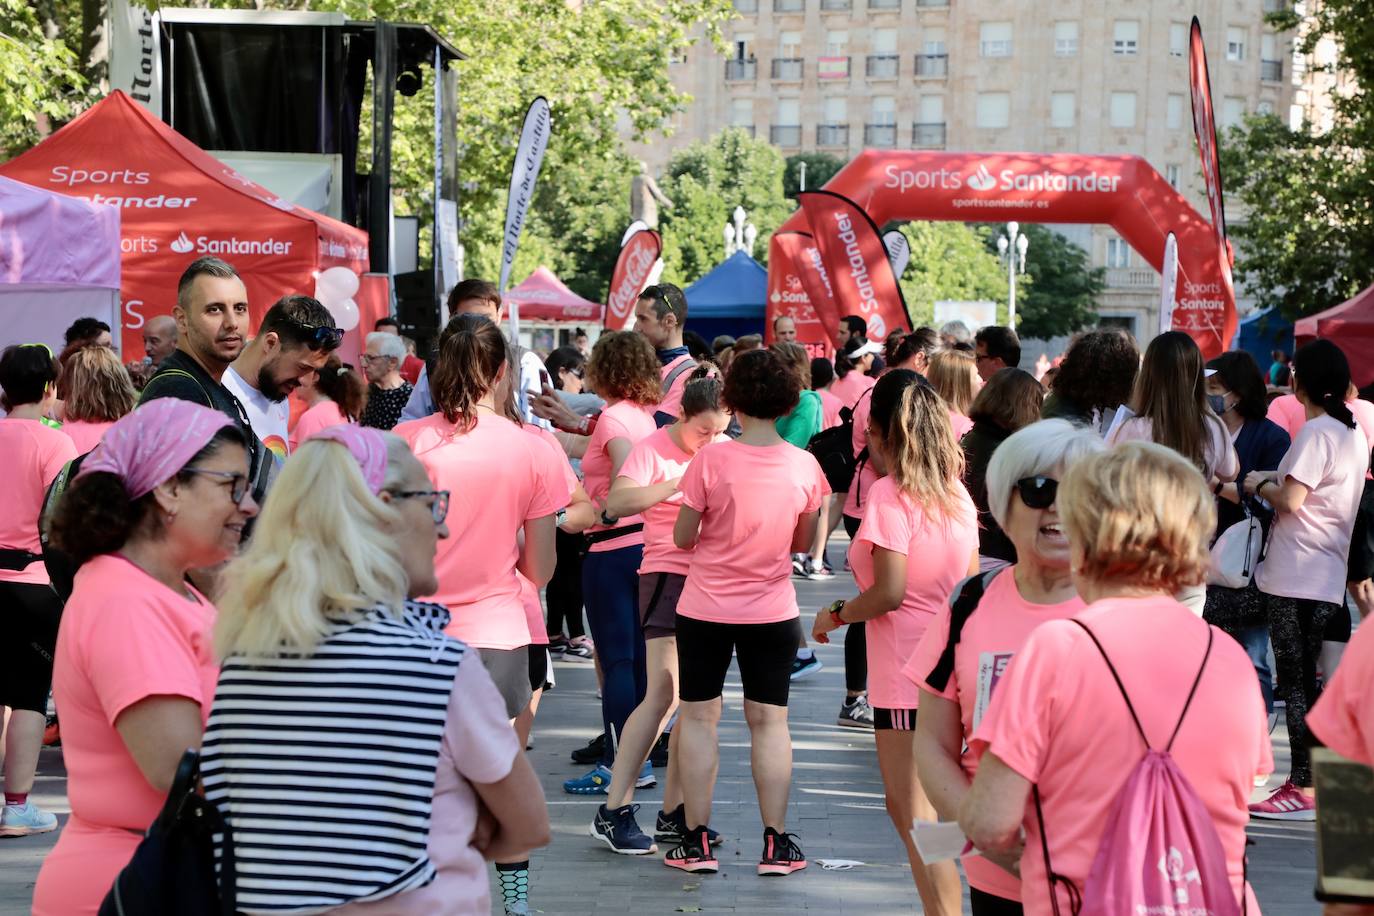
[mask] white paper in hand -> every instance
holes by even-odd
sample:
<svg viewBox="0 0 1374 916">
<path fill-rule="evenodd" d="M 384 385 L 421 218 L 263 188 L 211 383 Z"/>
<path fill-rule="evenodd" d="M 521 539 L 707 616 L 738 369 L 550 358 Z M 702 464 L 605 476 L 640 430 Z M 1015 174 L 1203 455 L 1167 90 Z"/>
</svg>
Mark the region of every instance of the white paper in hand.
<svg viewBox="0 0 1374 916">
<path fill-rule="evenodd" d="M 955 859 L 967 854 L 977 854 L 976 850 L 969 853 L 963 852 L 968 843 L 957 822 L 934 822 L 915 820 L 913 824 L 912 837 L 923 861 L 927 864 Z"/>
</svg>

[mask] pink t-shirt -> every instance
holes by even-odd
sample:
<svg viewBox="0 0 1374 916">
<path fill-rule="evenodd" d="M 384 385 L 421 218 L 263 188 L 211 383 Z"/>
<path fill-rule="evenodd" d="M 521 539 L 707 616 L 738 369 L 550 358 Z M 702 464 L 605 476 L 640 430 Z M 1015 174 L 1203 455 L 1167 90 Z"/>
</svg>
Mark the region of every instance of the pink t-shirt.
<svg viewBox="0 0 1374 916">
<path fill-rule="evenodd" d="M 844 515 L 861 519 L 863 515 L 863 508 L 872 485 L 878 480 L 878 475 L 870 460 L 865 462 L 857 469 L 846 496 L 842 511 Z M 859 399 L 852 407 L 852 432 L 851 443 L 853 454 L 857 458 L 868 445 L 868 429 L 872 400 L 871 394 L 865 396 L 861 393 Z"/>
<path fill-rule="evenodd" d="M 325 428 L 349 422 L 342 413 L 337 403 L 329 399 L 323 399 L 303 412 L 290 434 L 289 441 L 289 449 L 291 453 L 295 452 L 299 444 Z"/>
<path fill-rule="evenodd" d="M 1305 409 L 1295 395 L 1290 394 L 1278 397 L 1270 404 L 1267 417 L 1288 432 L 1291 440 L 1295 440 L 1299 431 L 1307 423 Z M 1364 399 L 1356 399 L 1345 402 L 1368 441 L 1370 450 L 1374 450 L 1374 404 Z M 1366 477 L 1374 476 L 1367 472 Z"/>
<path fill-rule="evenodd" d="M 505 717 L 503 700 L 475 652 L 466 655 L 455 674 L 436 772 L 427 852 L 438 873 L 436 879 L 424 887 L 375 902 L 350 904 L 327 911 L 332 916 L 487 916 L 490 912 L 488 874 L 482 854 L 471 845 L 480 803 L 472 785 L 496 783 L 508 776 L 520 751 L 516 736 Z"/>
<path fill-rule="evenodd" d="M 39 519 L 47 488 L 60 472 L 64 465 L 78 454 L 70 437 L 38 421 L 19 418 L 0 418 L 0 479 L 5 482 L 0 488 L 0 547 L 40 554 Z M 45 584 L 50 580 L 42 562 L 38 559 L 23 570 L 0 569 L 0 581 L 31 584 Z"/>
<path fill-rule="evenodd" d="M 830 392 L 841 401 L 844 406 L 853 407 L 864 392 L 872 388 L 876 383 L 876 379 L 867 376 L 856 368 L 842 378 L 836 378 L 830 387 Z"/>
<path fill-rule="evenodd" d="M 1349 546 L 1369 460 L 1368 444 L 1359 429 L 1353 430 L 1334 418 L 1322 415 L 1303 425 L 1280 464 L 1276 475 L 1280 480 L 1291 478 L 1311 491 L 1296 512 L 1277 515 L 1256 581 L 1261 591 L 1272 595 L 1341 604 L 1345 592 Z"/>
<path fill-rule="evenodd" d="M 973 754 L 992 753 L 1023 778 L 1039 785 L 1052 867 L 1082 889 L 1116 798 L 1145 750 L 1112 674 L 1087 633 L 1070 621 L 1050 621 L 1035 629 L 1005 673 L 970 744 Z M 1265 712 L 1252 664 L 1238 643 L 1216 630 L 1207 668 L 1173 745 L 1171 755 L 1211 814 L 1227 858 L 1227 866 L 1237 895 L 1241 892 L 1249 798 L 1255 776 L 1272 772 L 1273 762 Z M 1171 597 L 1102 599 L 1076 616 L 1091 628 L 1108 655 L 1154 748 L 1163 748 L 1178 721 L 1203 658 L 1208 625 Z M 1025 912 L 1030 916 L 1051 916 L 1039 823 L 1029 802 L 1024 820 L 1025 846 L 1020 862 Z M 1068 895 L 1059 890 L 1060 911 L 1069 912 Z M 1247 911 L 1260 912 L 1251 894 Z"/>
<path fill-rule="evenodd" d="M 677 417 L 680 411 L 682 398 L 686 383 L 692 373 L 690 369 L 679 373 L 668 390 L 663 393 L 662 401 L 648 409 L 650 416 L 655 412 L 661 412 L 673 417 Z M 672 372 L 685 362 L 696 362 L 690 355 L 682 355 L 661 367 L 661 379 L 665 381 Z"/>
<path fill-rule="evenodd" d="M 440 414 L 400 424 L 392 431 L 406 441 L 427 471 L 436 489 L 451 491 L 449 538 L 438 542 L 436 564 L 440 590 L 427 600 L 446 605 L 453 615 L 447 633 L 477 648 L 510 649 L 530 645 L 528 620 L 516 571 L 519 555 L 518 534 L 526 521 L 552 515 L 567 504 L 564 473 L 547 447 L 510 421 L 485 410 L 478 410 L 476 426 L 461 433 Z"/>
<path fill-rule="evenodd" d="M 849 551 L 849 563 L 861 592 L 873 587 L 875 581 L 873 551 L 877 547 L 907 556 L 907 584 L 902 604 L 895 610 L 866 621 L 869 699 L 874 706 L 892 709 L 914 709 L 919 703 L 919 690 L 901 672 L 934 617 L 944 608 L 955 585 L 967 575 L 971 558 L 978 545 L 976 509 L 961 483 L 955 483 L 960 504 L 957 513 L 948 517 L 930 516 L 889 477 L 885 476 L 873 485 L 862 522 Z"/>
<path fill-rule="evenodd" d="M 543 646 L 549 644 L 545 616 L 538 589 L 531 581 L 517 571 L 521 589 L 521 599 L 525 611 L 531 645 Z M 551 432 L 535 425 L 523 425 L 522 429 L 551 451 L 554 465 L 564 469 L 563 489 L 556 490 L 556 494 L 566 491 L 566 495 L 559 504 L 557 508 L 566 508 L 579 482 L 568 461 L 561 445 Z"/>
<path fill-rule="evenodd" d="M 822 430 L 829 429 L 840 425 L 842 421 L 840 411 L 845 405 L 837 396 L 827 389 L 815 389 L 816 393 L 820 398 L 822 406 Z"/>
<path fill-rule="evenodd" d="M 61 429 L 72 441 L 76 449 L 77 456 L 88 453 L 99 443 L 105 432 L 113 425 L 114 421 L 76 421 L 71 420 L 63 422 Z"/>
<path fill-rule="evenodd" d="M 1306 724 L 1323 744 L 1337 753 L 1369 766 L 1374 766 L 1374 623 L 1367 622 L 1357 628 L 1344 654 L 1333 678 L 1327 681 L 1319 700 L 1307 714 Z"/>
<path fill-rule="evenodd" d="M 216 609 L 200 595 L 195 601 L 166 587 L 119 555 L 103 555 L 86 562 L 76 574 L 73 592 L 64 609 L 55 652 L 53 691 L 63 730 L 63 750 L 72 815 L 39 874 L 32 911 L 41 916 L 92 915 L 140 841 L 140 834 L 156 817 L 166 798 L 149 785 L 114 726 L 121 713 L 140 701 L 153 696 L 183 697 L 201 704 L 203 718 L 208 717 L 219 673 L 210 638 Z"/>
<path fill-rule="evenodd" d="M 657 428 L 653 416 L 654 409 L 663 409 L 661 405 L 647 407 L 628 400 L 622 400 L 604 410 L 600 415 L 581 462 L 584 486 L 594 504 L 602 504 L 609 493 L 613 462 L 608 450 L 609 443 L 615 439 L 626 439 L 632 446 L 654 433 Z M 639 531 L 592 544 L 588 550 L 592 552 L 601 552 L 644 543 L 643 531 Z M 635 515 L 619 519 L 615 527 L 621 527 L 643 523 L 643 516 Z M 597 524 L 586 530 L 589 534 L 607 530 L 607 526 Z"/>
<path fill-rule="evenodd" d="M 1210 436 L 1205 452 L 1206 476 L 1215 476 L 1232 480 L 1239 473 L 1239 462 L 1229 433 L 1221 422 L 1208 419 L 1204 422 Z M 1146 417 L 1135 417 L 1124 422 L 1106 439 L 1109 446 L 1131 441 L 1152 442 L 1152 422 Z"/>
<path fill-rule="evenodd" d="M 673 532 L 682 502 L 682 495 L 680 491 L 642 513 L 645 528 L 643 534 L 645 548 L 639 574 L 662 572 L 687 576 L 693 552 L 678 549 L 673 542 Z M 670 435 L 668 426 L 656 431 L 635 445 L 621 468 L 618 477 L 629 479 L 635 486 L 644 487 L 682 477 L 693 457 L 679 447 Z"/>
<path fill-rule="evenodd" d="M 965 621 L 955 652 L 953 673 L 943 690 L 934 690 L 926 680 L 945 650 L 949 637 L 951 611 L 948 602 L 931 621 L 916 650 L 902 670 L 903 676 L 923 689 L 959 705 L 965 742 L 973 735 L 986 712 L 991 696 L 1013 657 L 1037 626 L 1047 621 L 1071 617 L 1085 609 L 1082 599 L 1076 596 L 1070 601 L 1052 605 L 1036 605 L 1025 600 L 1016 587 L 1013 570 L 1003 570 L 991 580 L 975 612 Z M 1021 900 L 1020 880 L 981 856 L 970 856 L 962 859 L 969 883 L 980 890 L 1006 899 Z M 978 759 L 966 749 L 959 761 L 970 782 L 976 774 Z"/>
<path fill-rule="evenodd" d="M 689 465 L 680 485 L 683 505 L 702 513 L 700 536 L 677 612 L 690 618 L 714 622 L 744 624 L 780 622 L 800 616 L 791 580 L 791 544 L 799 516 L 817 511 L 829 489 L 814 456 L 785 442 L 774 446 L 755 446 L 733 440 L 706 445 Z"/>
<path fill-rule="evenodd" d="M 953 433 L 956 441 L 961 440 L 966 433 L 973 427 L 973 421 L 968 417 L 949 409 L 948 413 Z"/>
</svg>

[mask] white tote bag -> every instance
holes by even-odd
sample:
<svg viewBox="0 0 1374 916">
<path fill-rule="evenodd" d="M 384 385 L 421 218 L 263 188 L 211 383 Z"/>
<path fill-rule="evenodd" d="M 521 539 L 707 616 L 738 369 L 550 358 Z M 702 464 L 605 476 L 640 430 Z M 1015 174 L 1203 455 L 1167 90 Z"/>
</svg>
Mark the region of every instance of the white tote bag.
<svg viewBox="0 0 1374 916">
<path fill-rule="evenodd" d="M 1230 588 L 1243 588 L 1250 583 L 1261 558 L 1263 536 L 1260 520 L 1243 505 L 1246 515 L 1244 519 L 1233 524 L 1223 531 L 1212 546 L 1208 580 L 1208 584 Z"/>
</svg>

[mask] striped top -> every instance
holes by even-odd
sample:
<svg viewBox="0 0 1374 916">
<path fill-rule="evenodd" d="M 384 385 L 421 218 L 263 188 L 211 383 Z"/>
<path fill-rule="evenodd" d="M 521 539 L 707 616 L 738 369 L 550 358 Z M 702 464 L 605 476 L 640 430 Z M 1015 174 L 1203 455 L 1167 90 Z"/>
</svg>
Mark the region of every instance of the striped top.
<svg viewBox="0 0 1374 916">
<path fill-rule="evenodd" d="M 241 913 L 316 914 L 347 903 L 381 899 L 429 884 L 437 874 L 426 853 L 436 769 L 454 677 L 468 647 L 442 634 L 450 615 L 442 606 L 406 601 L 399 620 L 383 608 L 370 609 L 354 620 L 341 620 L 311 655 L 227 660 L 222 668 L 202 747 L 201 771 L 207 798 L 218 805 L 232 826 L 237 857 L 238 909 Z"/>
</svg>

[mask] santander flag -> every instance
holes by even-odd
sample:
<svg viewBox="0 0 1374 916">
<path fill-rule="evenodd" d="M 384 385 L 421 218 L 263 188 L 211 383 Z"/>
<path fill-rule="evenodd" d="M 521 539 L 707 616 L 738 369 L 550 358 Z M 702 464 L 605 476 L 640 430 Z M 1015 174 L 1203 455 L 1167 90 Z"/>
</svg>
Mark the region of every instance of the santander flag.
<svg viewBox="0 0 1374 916">
<path fill-rule="evenodd" d="M 798 326 L 798 340 L 802 340 L 803 299 L 824 329 L 820 343 L 824 342 L 839 324 L 840 309 L 836 299 L 831 280 L 819 251 L 811 234 L 802 232 L 778 232 L 774 237 L 782 255 L 789 260 L 792 275 L 799 281 L 804 297 L 790 296 L 780 290 L 776 295 L 775 307 L 769 310 L 768 332 L 771 338 L 773 322 L 779 317 L 791 317 Z"/>
<path fill-rule="evenodd" d="M 1233 280 L 1225 220 L 1223 191 L 1215 119 L 1205 47 L 1199 20 L 1195 16 L 1191 22 L 1189 67 L 1190 85 L 1195 134 L 1201 158 L 1202 172 L 1218 249 L 1219 279 L 1226 302 L 1234 302 Z M 1201 332 L 1212 330 L 1223 343 L 1229 338 L 1225 327 L 1229 315 L 1224 311 L 1220 314 L 1195 311 L 1175 315 L 1176 328 L 1196 336 Z"/>
<path fill-rule="evenodd" d="M 881 341 L 891 330 L 909 327 L 909 319 L 902 293 L 878 229 L 866 212 L 851 200 L 835 192 L 822 190 L 800 193 L 798 197 L 816 245 L 830 278 L 840 315 L 857 315 L 868 323 L 868 339 Z"/>
<path fill-rule="evenodd" d="M 632 326 L 634 319 L 634 307 L 639 295 L 648 283 L 652 271 L 662 251 L 662 241 L 657 231 L 642 229 L 631 234 L 623 246 L 614 270 L 608 297 L 604 324 L 607 330 L 623 330 Z"/>
</svg>

